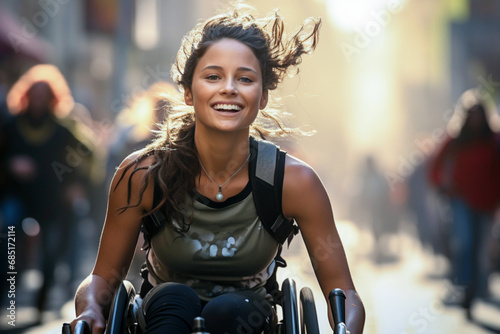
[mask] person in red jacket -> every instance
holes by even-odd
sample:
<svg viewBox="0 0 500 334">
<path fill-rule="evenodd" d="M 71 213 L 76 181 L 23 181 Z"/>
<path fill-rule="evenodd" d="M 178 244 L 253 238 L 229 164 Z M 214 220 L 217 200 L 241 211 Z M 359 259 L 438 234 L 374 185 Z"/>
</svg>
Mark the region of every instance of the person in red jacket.
<svg viewBox="0 0 500 334">
<path fill-rule="evenodd" d="M 473 102 L 463 107 L 463 122 L 457 136 L 448 138 L 431 162 L 430 175 L 430 182 L 449 198 L 452 213 L 451 230 L 451 250 L 452 280 L 458 286 L 465 288 L 465 294 L 461 305 L 467 310 L 467 317 L 471 317 L 470 308 L 473 298 L 487 295 L 487 281 L 488 277 L 487 250 L 494 214 L 500 202 L 500 138 L 490 125 L 488 121 L 486 104 L 475 93 Z"/>
</svg>

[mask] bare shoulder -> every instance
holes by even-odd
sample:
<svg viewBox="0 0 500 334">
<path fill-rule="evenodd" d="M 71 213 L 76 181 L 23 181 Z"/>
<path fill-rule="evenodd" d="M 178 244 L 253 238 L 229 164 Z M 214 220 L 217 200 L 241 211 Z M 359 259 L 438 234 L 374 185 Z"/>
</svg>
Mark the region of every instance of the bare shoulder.
<svg viewBox="0 0 500 334">
<path fill-rule="evenodd" d="M 285 166 L 284 188 L 289 190 L 298 189 L 302 189 L 309 186 L 314 187 L 322 184 L 319 177 L 313 168 L 305 162 L 291 155 L 287 155 Z"/>
<path fill-rule="evenodd" d="M 149 210 L 152 204 L 152 201 L 154 189 L 151 176 L 147 176 L 147 171 L 155 162 L 155 157 L 153 156 L 141 157 L 141 151 L 132 153 L 123 160 L 119 167 L 117 168 L 110 187 L 110 196 L 116 196 L 123 197 L 124 194 L 129 194 L 129 203 L 141 202 L 141 207 L 145 210 Z M 141 197 L 142 189 L 145 189 L 142 195 Z"/>
<path fill-rule="evenodd" d="M 140 151 L 135 151 L 127 156 L 121 163 L 119 167 L 117 169 L 117 173 L 124 169 L 129 165 L 136 163 L 136 167 L 138 167 L 142 169 L 147 168 L 152 165 L 155 161 L 155 160 L 154 156 L 150 155 L 140 159 L 143 153 Z"/>
<path fill-rule="evenodd" d="M 318 204 L 318 201 L 322 202 L 329 201 L 326 192 L 319 176 L 311 166 L 299 159 L 290 155 L 287 155 L 283 188 L 283 211 L 286 217 L 298 219 L 302 214 L 301 208 L 313 203 Z"/>
</svg>

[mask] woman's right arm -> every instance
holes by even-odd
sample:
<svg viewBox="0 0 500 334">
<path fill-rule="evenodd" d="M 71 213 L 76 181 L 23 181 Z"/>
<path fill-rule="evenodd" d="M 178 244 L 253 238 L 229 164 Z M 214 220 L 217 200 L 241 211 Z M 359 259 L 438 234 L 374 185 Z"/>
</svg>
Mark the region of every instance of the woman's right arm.
<svg viewBox="0 0 500 334">
<path fill-rule="evenodd" d="M 75 299 L 76 318 L 71 324 L 73 329 L 78 320 L 85 320 L 90 326 L 93 334 L 99 334 L 104 331 L 106 318 L 116 289 L 125 278 L 128 272 L 140 231 L 141 221 L 144 213 L 151 209 L 153 197 L 153 185 L 150 181 L 140 204 L 129 208 L 123 212 L 119 209 L 127 205 L 128 190 L 130 178 L 130 204 L 138 204 L 140 197 L 139 192 L 143 185 L 145 170 L 140 170 L 132 175 L 133 167 L 125 172 L 123 167 L 135 158 L 131 156 L 124 161 L 116 172 L 110 187 L 107 211 L 96 261 L 92 274 L 87 277 L 78 288 Z M 144 166 L 151 162 L 149 157 L 139 164 Z"/>
</svg>

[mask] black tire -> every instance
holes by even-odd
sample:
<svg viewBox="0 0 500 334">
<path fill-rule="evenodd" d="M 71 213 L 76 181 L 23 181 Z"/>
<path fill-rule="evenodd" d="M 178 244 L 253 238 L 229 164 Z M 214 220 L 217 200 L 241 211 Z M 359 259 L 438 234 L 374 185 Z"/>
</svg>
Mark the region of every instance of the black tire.
<svg viewBox="0 0 500 334">
<path fill-rule="evenodd" d="M 284 280 L 282 285 L 283 299 L 283 303 L 282 307 L 283 311 L 284 329 L 284 333 L 289 334 L 299 334 L 300 332 L 299 319 L 297 303 L 297 298 L 296 285 L 293 279 L 288 278 Z"/>
<path fill-rule="evenodd" d="M 135 295 L 135 289 L 132 284 L 128 281 L 123 281 L 120 285 L 115 295 L 111 306 L 105 333 L 108 334 L 121 334 L 128 333 L 128 325 L 127 321 L 129 318 L 129 314 Z"/>
<path fill-rule="evenodd" d="M 301 334 L 319 334 L 319 328 L 316 309 L 313 294 L 310 288 L 305 287 L 300 290 L 300 307 L 301 329 Z"/>
</svg>

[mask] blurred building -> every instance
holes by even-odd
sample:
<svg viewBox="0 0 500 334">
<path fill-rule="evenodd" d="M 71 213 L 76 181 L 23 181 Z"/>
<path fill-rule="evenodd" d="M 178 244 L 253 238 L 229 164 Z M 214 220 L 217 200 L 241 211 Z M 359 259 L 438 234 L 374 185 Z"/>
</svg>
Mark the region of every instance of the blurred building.
<svg viewBox="0 0 500 334">
<path fill-rule="evenodd" d="M 493 0 L 469 0 L 468 7 L 468 14 L 460 21 L 450 23 L 450 69 L 451 99 L 455 102 L 463 92 L 473 87 L 478 87 L 483 90 L 485 94 L 491 94 L 496 100 L 499 95 L 500 84 L 500 2 Z"/>
</svg>

